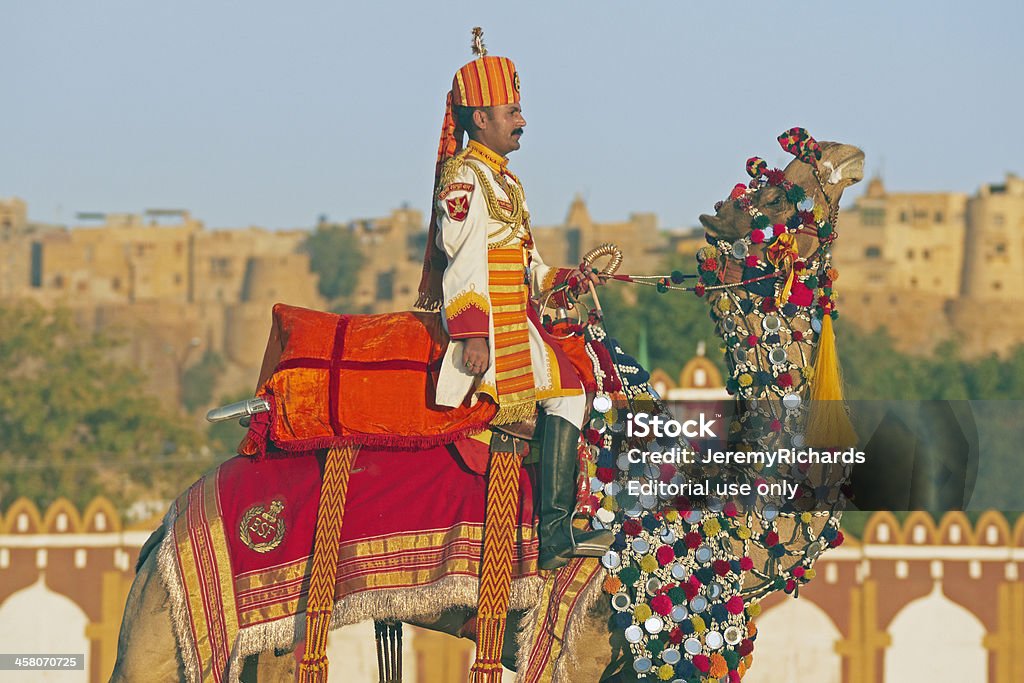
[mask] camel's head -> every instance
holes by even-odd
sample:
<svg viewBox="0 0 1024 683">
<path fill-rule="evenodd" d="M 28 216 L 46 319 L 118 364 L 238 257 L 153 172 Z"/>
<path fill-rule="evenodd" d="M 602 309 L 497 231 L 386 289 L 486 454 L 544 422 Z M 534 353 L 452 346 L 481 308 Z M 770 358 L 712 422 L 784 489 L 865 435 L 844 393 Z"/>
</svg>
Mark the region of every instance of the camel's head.
<svg viewBox="0 0 1024 683">
<path fill-rule="evenodd" d="M 736 246 L 737 260 L 752 256 L 762 257 L 769 243 L 784 226 L 795 236 L 800 254 L 807 258 L 819 245 L 814 232 L 823 218 L 834 226 L 841 195 L 846 188 L 862 179 L 864 174 L 864 153 L 854 146 L 833 142 L 817 142 L 801 129 L 793 129 L 780 136 L 780 143 L 797 157 L 784 170 L 768 169 L 764 161 L 756 157 L 748 160 L 747 170 L 753 179 L 747 184 L 736 185 L 727 200 L 716 204 L 716 215 L 701 215 L 699 219 L 713 243 L 727 243 L 746 242 L 746 248 Z M 740 269 L 733 267 L 726 270 L 726 282 L 739 281 Z M 762 237 L 753 233 L 760 227 L 769 229 Z"/>
<path fill-rule="evenodd" d="M 726 201 L 718 203 L 715 216 L 701 216 L 709 244 L 699 251 L 699 294 L 704 295 L 725 345 L 731 374 L 726 387 L 740 398 L 788 401 L 786 409 L 803 404 L 815 369 L 809 365 L 822 332 L 837 316 L 834 283 L 839 275 L 829 262 L 842 190 L 863 178 L 864 153 L 853 146 L 830 142 L 819 143 L 803 129 L 794 128 L 778 136 L 781 146 L 796 157 L 784 170 L 769 169 L 763 160 L 754 156 L 746 163 L 751 182 L 735 186 Z M 781 413 L 768 416 L 783 422 Z M 782 435 L 768 435 L 775 442 Z"/>
</svg>

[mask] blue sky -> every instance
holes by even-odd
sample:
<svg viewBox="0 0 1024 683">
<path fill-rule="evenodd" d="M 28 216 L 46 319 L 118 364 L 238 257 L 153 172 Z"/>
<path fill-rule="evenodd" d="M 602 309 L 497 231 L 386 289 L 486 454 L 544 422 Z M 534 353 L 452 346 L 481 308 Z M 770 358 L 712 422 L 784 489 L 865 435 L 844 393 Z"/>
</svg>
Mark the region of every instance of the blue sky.
<svg viewBox="0 0 1024 683">
<path fill-rule="evenodd" d="M 257 224 L 274 228 L 312 225 L 320 213 L 338 220 L 383 214 L 403 202 L 426 209 L 444 100 L 454 71 L 469 59 L 469 28 L 481 24 L 491 53 L 513 57 L 521 74 L 527 131 L 511 165 L 524 180 L 535 225 L 560 223 L 574 193 L 585 195 L 597 220 L 617 220 L 634 211 L 655 211 L 664 227 L 691 225 L 744 176 L 744 160 L 755 153 L 778 165 L 787 161 L 774 136 L 792 125 L 805 125 L 816 137 L 858 144 L 867 152 L 869 175 L 880 171 L 891 190 L 973 190 L 1010 172 L 1024 173 L 1020 31 L 1024 19 L 1020 0 L 803 2 L 725 3 L 676 0 L 659 2 L 375 3 L 181 0 L 177 2 L 0 0 L 0 93 L 0 195 L 24 197 L 35 220 L 71 222 L 76 211 L 133 211 L 161 207 L 187 208 L 213 228 Z"/>
</svg>

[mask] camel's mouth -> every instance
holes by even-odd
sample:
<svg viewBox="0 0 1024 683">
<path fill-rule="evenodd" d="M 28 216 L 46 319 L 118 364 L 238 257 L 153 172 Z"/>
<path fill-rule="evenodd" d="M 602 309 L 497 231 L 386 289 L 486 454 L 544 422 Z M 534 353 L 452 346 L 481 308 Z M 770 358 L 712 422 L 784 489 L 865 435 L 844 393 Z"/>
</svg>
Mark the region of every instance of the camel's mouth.
<svg viewBox="0 0 1024 683">
<path fill-rule="evenodd" d="M 857 183 L 863 180 L 865 173 L 864 165 L 865 163 L 865 155 L 861 150 L 854 148 L 849 154 L 833 166 L 826 163 L 826 170 L 828 170 L 830 175 L 827 182 L 834 184 L 844 181 L 849 185 Z"/>
<path fill-rule="evenodd" d="M 714 231 L 718 226 L 720 220 L 717 216 L 713 216 L 708 214 L 701 214 L 699 217 L 699 221 L 704 228 L 710 231 Z"/>
</svg>

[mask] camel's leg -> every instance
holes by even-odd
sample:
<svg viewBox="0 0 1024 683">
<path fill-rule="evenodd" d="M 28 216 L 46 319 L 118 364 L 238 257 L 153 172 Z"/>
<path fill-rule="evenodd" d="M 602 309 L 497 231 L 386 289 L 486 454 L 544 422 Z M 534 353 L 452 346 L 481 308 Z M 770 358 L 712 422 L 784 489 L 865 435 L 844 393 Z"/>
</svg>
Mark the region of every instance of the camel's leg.
<svg viewBox="0 0 1024 683">
<path fill-rule="evenodd" d="M 272 650 L 263 652 L 256 656 L 251 656 L 247 658 L 240 678 L 242 683 L 274 683 L 294 681 L 296 676 L 297 661 L 294 652 L 288 652 L 278 655 Z M 343 664 L 331 662 L 332 666 L 343 666 Z"/>
<path fill-rule="evenodd" d="M 184 681 L 184 672 L 177 654 L 177 648 L 170 615 L 169 597 L 158 575 L 156 558 L 155 545 L 147 541 L 150 552 L 142 561 L 129 594 L 120 630 L 116 663 L 110 681 L 114 683 L 133 683 L 147 681 Z"/>
</svg>

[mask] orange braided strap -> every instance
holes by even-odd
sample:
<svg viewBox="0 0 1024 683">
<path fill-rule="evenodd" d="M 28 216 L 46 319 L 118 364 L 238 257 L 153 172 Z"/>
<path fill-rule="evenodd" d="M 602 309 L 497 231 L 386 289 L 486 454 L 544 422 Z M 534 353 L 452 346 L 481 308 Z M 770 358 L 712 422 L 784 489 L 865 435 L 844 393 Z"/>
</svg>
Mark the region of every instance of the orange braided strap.
<svg viewBox="0 0 1024 683">
<path fill-rule="evenodd" d="M 327 683 L 328 663 L 326 649 L 334 598 L 340 543 L 340 535 L 344 514 L 348 483 L 353 461 L 358 451 L 358 445 L 328 449 L 326 458 L 316 525 L 309 594 L 306 611 L 306 645 L 297 678 L 298 683 Z"/>
<path fill-rule="evenodd" d="M 502 676 L 501 655 L 511 590 L 512 567 L 519 488 L 520 455 L 514 452 L 491 452 L 485 508 L 485 521 L 477 625 L 477 647 L 476 658 L 470 672 L 470 683 L 500 683 Z"/>
</svg>

